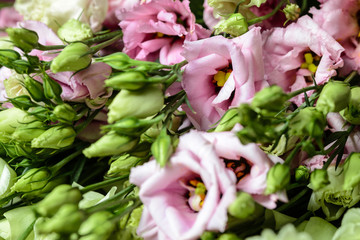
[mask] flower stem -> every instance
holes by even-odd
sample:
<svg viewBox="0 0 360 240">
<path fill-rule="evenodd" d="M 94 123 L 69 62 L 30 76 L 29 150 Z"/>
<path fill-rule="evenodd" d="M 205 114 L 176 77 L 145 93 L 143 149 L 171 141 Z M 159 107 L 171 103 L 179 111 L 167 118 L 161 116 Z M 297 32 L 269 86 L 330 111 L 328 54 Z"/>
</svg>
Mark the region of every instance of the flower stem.
<svg viewBox="0 0 360 240">
<path fill-rule="evenodd" d="M 302 93 L 312 90 L 317 90 L 322 86 L 318 86 L 318 85 L 316 86 L 312 86 L 306 87 L 290 93 L 289 95 L 288 93 L 288 99 L 290 99 Z"/>
<path fill-rule="evenodd" d="M 263 21 L 271 17 L 276 14 L 276 13 L 281 7 L 284 3 L 288 1 L 289 0 L 282 0 L 274 9 L 273 11 L 268 14 L 265 15 L 257 18 L 253 19 L 247 21 L 249 26 Z"/>
<path fill-rule="evenodd" d="M 123 35 L 121 31 L 120 33 L 119 33 L 114 37 L 93 47 L 91 47 L 93 53 L 95 53 L 104 48 L 108 46 L 109 46 L 117 41 L 122 38 Z"/>
<path fill-rule="evenodd" d="M 357 71 L 352 71 L 351 74 L 348 75 L 344 81 L 344 82 L 349 83 L 350 83 L 353 78 L 357 75 Z"/>
<path fill-rule="evenodd" d="M 128 178 L 129 176 L 129 174 L 128 174 L 118 177 L 114 178 L 100 182 L 87 186 L 80 190 L 82 194 L 83 194 L 90 191 L 99 189 L 105 187 L 114 183 Z"/>
</svg>

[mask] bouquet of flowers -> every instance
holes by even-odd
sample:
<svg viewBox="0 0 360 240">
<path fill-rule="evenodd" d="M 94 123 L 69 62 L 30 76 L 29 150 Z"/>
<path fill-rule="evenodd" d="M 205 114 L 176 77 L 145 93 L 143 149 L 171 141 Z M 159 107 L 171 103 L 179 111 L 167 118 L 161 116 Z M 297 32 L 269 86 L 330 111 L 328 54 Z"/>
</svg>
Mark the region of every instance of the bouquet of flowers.
<svg viewBox="0 0 360 240">
<path fill-rule="evenodd" d="M 56 0 L 18 0 L 0 2 L 0 240 L 105 240 L 150 239 L 197 240 L 351 240 L 359 238 L 360 230 L 360 50 L 359 0 L 353 0 Z"/>
</svg>

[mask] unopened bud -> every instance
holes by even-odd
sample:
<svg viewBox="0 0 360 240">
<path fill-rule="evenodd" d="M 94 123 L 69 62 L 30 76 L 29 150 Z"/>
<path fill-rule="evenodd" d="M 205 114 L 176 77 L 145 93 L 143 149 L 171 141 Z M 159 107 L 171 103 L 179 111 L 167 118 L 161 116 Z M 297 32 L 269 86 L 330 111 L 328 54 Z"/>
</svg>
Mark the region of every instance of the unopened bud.
<svg viewBox="0 0 360 240">
<path fill-rule="evenodd" d="M 348 122 L 352 124 L 359 125 L 360 123 L 360 87 L 354 87 L 352 88 L 351 89 L 351 94 L 348 107 L 344 109 L 344 110 L 340 112 L 344 119 Z"/>
<path fill-rule="evenodd" d="M 45 98 L 43 86 L 41 83 L 32 78 L 27 75 L 26 75 L 24 79 L 24 85 L 31 97 L 33 99 L 38 102 L 43 101 Z"/>
<path fill-rule="evenodd" d="M 21 49 L 25 52 L 29 52 L 38 46 L 38 42 L 39 38 L 36 32 L 27 29 L 21 28 L 7 28 L 6 31 L 9 36 L 11 41 L 13 42 L 15 46 Z"/>
<path fill-rule="evenodd" d="M 160 135 L 156 138 L 155 142 L 151 145 L 151 151 L 158 164 L 162 167 L 164 167 L 169 159 L 173 152 L 172 138 L 167 134 L 167 129 L 163 128 L 160 133 Z"/>
<path fill-rule="evenodd" d="M 111 163 L 109 171 L 107 173 L 108 176 L 112 176 L 111 177 L 124 175 L 129 173 L 131 168 L 133 167 L 139 162 L 139 158 L 133 156 L 127 155 L 123 155 L 119 157 L 116 160 Z"/>
<path fill-rule="evenodd" d="M 308 180 L 310 176 L 310 170 L 306 167 L 302 165 L 299 166 L 299 167 L 295 169 L 295 180 L 298 182 L 304 182 Z"/>
<path fill-rule="evenodd" d="M 227 33 L 235 37 L 239 36 L 247 32 L 248 30 L 248 26 L 247 19 L 240 13 L 234 13 L 228 18 L 221 21 L 214 27 L 215 31 L 216 36 L 217 35 L 222 32 Z"/>
<path fill-rule="evenodd" d="M 121 90 L 116 96 L 113 100 L 109 107 L 108 122 L 111 123 L 115 121 L 119 120 L 125 117 L 130 117 L 145 118 L 155 114 L 159 112 L 163 106 L 164 102 L 164 95 L 161 87 L 156 85 L 152 85 L 148 87 L 137 91 Z"/>
<path fill-rule="evenodd" d="M 58 210 L 62 205 L 70 203 L 77 204 L 79 203 L 82 198 L 82 195 L 79 189 L 66 184 L 62 184 L 53 189 L 44 199 L 36 204 L 36 206 L 35 210 L 41 215 L 45 217 L 53 216 Z"/>
<path fill-rule="evenodd" d="M 360 167 L 360 153 L 354 152 L 352 152 L 345 161 L 344 166 L 344 184 L 343 186 L 344 190 L 350 190 L 352 189 L 360 183 L 360 175 L 359 171 Z"/>
<path fill-rule="evenodd" d="M 306 107 L 308 108 L 301 109 L 297 115 L 290 121 L 289 128 L 290 128 L 289 133 L 290 135 L 301 136 L 308 136 L 312 137 L 317 138 L 321 137 L 323 135 L 326 124 L 326 119 L 324 115 L 316 108 L 312 107 Z"/>
<path fill-rule="evenodd" d="M 256 204 L 251 195 L 247 193 L 243 192 L 240 192 L 237 197 L 230 205 L 228 209 L 229 214 L 237 218 L 241 219 L 245 219 L 252 215 L 255 212 Z"/>
<path fill-rule="evenodd" d="M 91 64 L 92 59 L 92 55 L 91 48 L 85 44 L 80 42 L 76 42 L 70 44 L 64 48 L 60 54 L 52 60 L 50 67 L 51 71 L 55 73 L 67 71 L 71 71 L 75 72 L 83 69 L 87 67 Z"/>
<path fill-rule="evenodd" d="M 289 166 L 284 164 L 276 163 L 269 171 L 267 175 L 267 184 L 265 192 L 266 195 L 271 194 L 284 189 L 289 183 L 290 181 L 290 170 Z"/>
<path fill-rule="evenodd" d="M 129 71 L 131 72 L 126 72 L 120 73 L 112 77 L 105 81 L 106 86 L 111 87 L 118 90 L 123 89 L 132 90 L 136 90 L 140 89 L 146 85 L 147 80 L 144 74 L 140 72 L 134 71 Z"/>
<path fill-rule="evenodd" d="M 330 183 L 328 175 L 327 170 L 323 169 L 316 169 L 311 173 L 310 178 L 310 188 L 316 191 L 326 186 Z"/>
<path fill-rule="evenodd" d="M 22 96 L 19 96 L 12 98 L 9 99 L 10 103 L 14 105 L 14 107 L 25 111 L 32 107 L 34 107 L 37 105 L 35 104 L 34 104 L 29 96 L 25 95 L 20 95 Z"/>
<path fill-rule="evenodd" d="M 62 88 L 59 83 L 52 79 L 45 73 L 43 75 L 43 82 L 44 94 L 47 99 L 54 99 L 58 101 L 59 102 L 61 102 L 61 98 Z"/>
<path fill-rule="evenodd" d="M 58 149 L 66 147 L 71 145 L 74 141 L 76 134 L 75 129 L 74 131 L 73 127 L 67 126 L 54 126 L 47 130 L 39 136 L 38 137 L 33 139 L 31 143 L 31 147 L 34 148 L 45 148 Z"/>
<path fill-rule="evenodd" d="M 95 157 L 109 156 L 114 155 L 118 155 L 131 150 L 132 149 L 137 145 L 139 139 L 124 135 L 119 135 L 112 131 L 111 131 L 102 137 L 97 141 L 89 146 L 88 148 L 84 149 L 83 153 L 86 157 L 90 158 Z"/>
<path fill-rule="evenodd" d="M 51 176 L 51 174 L 49 170 L 43 169 L 33 168 L 29 170 L 26 173 L 18 179 L 11 189 L 16 192 L 27 193 L 27 192 L 31 192 L 36 190 L 40 190 L 44 189 L 47 184 L 49 183 Z"/>
<path fill-rule="evenodd" d="M 21 58 L 20 54 L 17 52 L 13 50 L 7 49 L 0 49 L 0 65 L 3 66 L 10 68 L 12 68 L 13 64 L 13 61 L 15 61 Z"/>
<path fill-rule="evenodd" d="M 292 4 L 287 4 L 283 10 L 284 13 L 287 20 L 294 21 L 298 19 L 300 15 L 301 11 L 300 7 L 296 4 L 290 3 Z"/>
<path fill-rule="evenodd" d="M 66 123 L 72 123 L 75 119 L 77 114 L 76 111 L 68 104 L 65 103 L 58 105 L 54 108 L 53 112 L 55 119 L 61 122 Z"/>
<path fill-rule="evenodd" d="M 273 86 L 267 87 L 256 93 L 252 101 L 251 106 L 255 107 L 256 108 L 265 110 L 273 112 L 279 112 L 283 107 L 284 109 L 284 104 L 286 101 L 288 97 L 287 96 L 284 92 L 282 88 L 276 85 L 271 85 Z"/>
<path fill-rule="evenodd" d="M 217 239 L 215 238 L 215 234 L 216 233 L 207 231 L 205 232 L 201 235 L 200 240 L 213 240 Z"/>
<path fill-rule="evenodd" d="M 345 82 L 339 81 L 329 81 L 324 87 L 321 92 L 316 104 L 316 108 L 320 111 L 324 113 L 324 115 L 325 115 L 330 112 L 338 112 L 342 110 L 347 107 L 350 99 L 350 96 L 351 92 L 349 84 Z"/>
<path fill-rule="evenodd" d="M 131 58 L 127 55 L 126 54 L 121 52 L 118 52 L 107 56 L 95 59 L 96 62 L 103 62 L 107 64 L 113 68 L 117 70 L 122 70 L 126 69 L 131 66 L 130 61 L 131 63 Z"/>
<path fill-rule="evenodd" d="M 236 234 L 232 233 L 223 233 L 225 234 L 221 234 L 217 240 L 241 240 L 241 238 L 239 238 Z"/>
<path fill-rule="evenodd" d="M 214 131 L 217 132 L 226 131 L 230 131 L 235 125 L 241 121 L 241 117 L 237 108 L 232 108 L 228 110 L 221 119 Z"/>
<path fill-rule="evenodd" d="M 115 227 L 115 224 L 111 221 L 109 220 L 114 216 L 112 213 L 105 211 L 98 211 L 100 212 L 93 213 L 87 220 L 82 223 L 79 229 L 78 233 L 81 235 L 89 235 L 91 234 L 98 235 L 98 239 L 108 239 L 109 235 L 111 235 L 111 234 Z"/>
<path fill-rule="evenodd" d="M 82 41 L 92 37 L 93 35 L 91 28 L 89 25 L 78 20 L 74 19 L 70 19 L 58 29 L 58 35 L 63 41 L 68 42 Z"/>
<path fill-rule="evenodd" d="M 29 142 L 38 137 L 46 131 L 45 125 L 43 122 L 36 120 L 34 120 L 26 124 L 24 124 L 16 128 L 16 129 L 12 135 L 12 138 L 18 141 L 23 142 Z"/>
<path fill-rule="evenodd" d="M 38 232 L 47 234 L 55 232 L 55 233 L 66 234 L 76 233 L 78 230 L 85 217 L 83 212 L 79 210 L 77 204 L 64 204 L 60 208 L 52 218 L 49 218 L 42 222 L 37 224 Z"/>
</svg>

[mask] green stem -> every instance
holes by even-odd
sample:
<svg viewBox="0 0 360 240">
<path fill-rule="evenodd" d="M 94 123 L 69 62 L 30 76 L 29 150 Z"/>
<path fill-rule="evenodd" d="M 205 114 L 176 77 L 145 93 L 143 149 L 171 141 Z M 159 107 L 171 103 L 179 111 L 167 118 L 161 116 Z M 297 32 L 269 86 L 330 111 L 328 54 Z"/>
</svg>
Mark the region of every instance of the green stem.
<svg viewBox="0 0 360 240">
<path fill-rule="evenodd" d="M 66 45 L 51 45 L 47 46 L 39 44 L 38 45 L 36 48 L 36 49 L 44 51 L 53 50 L 57 50 L 62 49 L 66 47 Z"/>
<path fill-rule="evenodd" d="M 302 2 L 301 9 L 301 13 L 304 13 L 305 9 L 306 11 L 307 5 L 307 0 L 303 0 Z"/>
<path fill-rule="evenodd" d="M 288 1 L 289 0 L 282 0 L 274 9 L 273 11 L 268 14 L 265 15 L 257 18 L 253 19 L 247 21 L 249 26 L 263 21 L 271 17 L 276 14 L 276 13 L 281 7 L 284 3 Z"/>
<path fill-rule="evenodd" d="M 100 182 L 87 186 L 80 190 L 82 194 L 83 194 L 90 191 L 99 189 L 107 186 L 117 182 L 128 178 L 129 176 L 129 174 L 127 174 L 122 176 L 114 178 Z"/>
<path fill-rule="evenodd" d="M 288 93 L 288 99 L 290 99 L 302 93 L 312 90 L 316 90 L 320 88 L 320 86 L 308 86 L 310 87 L 306 87 L 290 93 L 289 95 Z"/>
<path fill-rule="evenodd" d="M 302 145 L 300 144 L 302 143 L 298 143 L 294 149 L 292 151 L 287 157 L 284 163 L 286 165 L 290 165 L 291 163 L 291 162 L 296 155 L 300 149 Z"/>
<path fill-rule="evenodd" d="M 349 83 L 350 83 L 351 80 L 357 75 L 357 71 L 352 71 L 351 74 L 348 75 L 344 81 L 344 82 Z"/>
<path fill-rule="evenodd" d="M 121 33 L 110 39 L 97 45 L 93 47 L 91 47 L 92 53 L 95 53 L 104 48 L 108 46 L 109 46 L 117 41 L 122 38 L 122 31 Z"/>
<path fill-rule="evenodd" d="M 71 154 L 62 160 L 51 167 L 50 166 L 50 170 L 55 176 L 57 172 L 64 166 L 75 158 L 81 154 L 82 154 L 83 148 L 81 148 L 81 149 Z"/>
<path fill-rule="evenodd" d="M 100 35 L 90 39 L 82 41 L 86 44 L 89 45 L 91 45 L 98 42 L 102 42 L 102 41 L 110 39 L 119 35 L 119 34 L 122 35 L 122 31 L 113 31 L 115 32 L 111 32 L 107 34 Z"/>
<path fill-rule="evenodd" d="M 312 215 L 313 215 L 313 212 L 311 211 L 307 211 L 307 212 L 298 218 L 297 219 L 294 223 L 293 221 L 293 225 L 297 226 L 303 222 L 303 221 L 307 219 Z"/>
<path fill-rule="evenodd" d="M 277 211 L 282 212 L 296 205 L 298 201 L 302 199 L 308 192 L 310 190 L 309 188 L 305 188 L 287 203 L 284 204 L 276 209 Z"/>
</svg>

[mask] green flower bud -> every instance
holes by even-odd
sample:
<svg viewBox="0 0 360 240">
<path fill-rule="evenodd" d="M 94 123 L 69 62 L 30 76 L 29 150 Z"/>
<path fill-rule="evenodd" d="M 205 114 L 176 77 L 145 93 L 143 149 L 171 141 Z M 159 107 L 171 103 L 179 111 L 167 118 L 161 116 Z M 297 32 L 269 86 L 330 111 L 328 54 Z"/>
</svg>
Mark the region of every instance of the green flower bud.
<svg viewBox="0 0 360 240">
<path fill-rule="evenodd" d="M 215 234 L 216 233 L 207 231 L 202 234 L 200 239 L 203 240 L 215 240 Z"/>
<path fill-rule="evenodd" d="M 76 118 L 77 113 L 76 112 L 69 104 L 64 103 L 59 105 L 58 105 L 54 108 L 53 113 L 54 116 L 56 120 L 57 120 L 64 123 L 72 123 Z"/>
<path fill-rule="evenodd" d="M 0 198 L 3 198 L 6 194 L 10 192 L 10 188 L 14 185 L 17 176 L 15 171 L 7 164 L 8 163 L 1 158 L 0 159 Z"/>
<path fill-rule="evenodd" d="M 128 68 L 131 66 L 130 62 L 132 61 L 130 57 L 124 53 L 120 52 L 118 52 L 107 56 L 95 59 L 96 62 L 103 62 L 107 64 L 113 68 L 117 70 L 123 70 Z"/>
<path fill-rule="evenodd" d="M 360 175 L 359 171 L 360 167 L 360 153 L 352 152 L 345 161 L 344 166 L 344 182 L 343 189 L 346 190 L 350 190 L 360 183 Z"/>
<path fill-rule="evenodd" d="M 133 90 L 138 90 L 145 86 L 148 81 L 143 73 L 135 71 L 129 71 L 131 72 L 126 72 L 120 73 L 112 77 L 107 80 L 105 80 L 105 83 L 107 87 L 111 87 L 118 90 L 122 89 Z"/>
<path fill-rule="evenodd" d="M 136 146 L 138 142 L 138 138 L 133 138 L 129 136 L 123 135 L 119 135 L 112 131 L 111 131 L 102 137 L 97 141 L 89 146 L 88 148 L 84 149 L 83 153 L 86 157 L 90 158 L 95 157 L 109 156 L 114 155 L 119 155 L 132 149 Z"/>
<path fill-rule="evenodd" d="M 290 168 L 289 166 L 284 164 L 276 163 L 269 171 L 267 174 L 267 186 L 265 192 L 266 195 L 271 194 L 284 189 L 290 182 Z"/>
<path fill-rule="evenodd" d="M 296 4 L 290 3 L 292 4 L 287 4 L 283 10 L 284 13 L 287 20 L 294 21 L 298 19 L 300 15 L 301 11 L 300 7 Z"/>
<path fill-rule="evenodd" d="M 328 175 L 327 170 L 323 169 L 316 169 L 311 173 L 310 178 L 310 188 L 316 191 L 326 186 L 330 183 Z"/>
<path fill-rule="evenodd" d="M 329 81 L 324 87 L 321 92 L 316 104 L 316 109 L 317 109 L 325 114 L 323 115 L 325 115 L 330 112 L 338 112 L 347 107 L 350 99 L 350 96 L 351 92 L 349 84 L 341 81 Z"/>
<path fill-rule="evenodd" d="M 62 102 L 61 98 L 62 88 L 59 83 L 58 83 L 52 79 L 45 73 L 43 73 L 43 82 L 44 94 L 47 99 L 54 99 L 58 102 Z"/>
<path fill-rule="evenodd" d="M 37 105 L 35 104 L 34 104 L 29 96 L 25 95 L 22 95 L 17 97 L 11 98 L 9 100 L 15 107 L 25 111 L 32 107 L 34 107 Z"/>
<path fill-rule="evenodd" d="M 13 98 L 19 96 L 25 95 L 29 95 L 26 89 L 23 85 L 24 79 L 23 75 L 19 74 L 15 73 L 17 72 L 12 71 L 12 73 L 10 77 L 4 80 L 4 85 L 6 93 L 9 98 Z"/>
<path fill-rule="evenodd" d="M 21 57 L 19 53 L 13 50 L 7 49 L 0 49 L 0 65 L 10 68 L 14 67 L 13 66 L 12 62 L 21 58 Z"/>
<path fill-rule="evenodd" d="M 145 118 L 155 114 L 160 111 L 164 104 L 164 95 L 161 87 L 157 85 L 151 85 L 146 88 L 136 91 L 121 90 L 117 95 L 112 102 L 109 107 L 108 120 L 109 123 L 119 120 L 125 117 L 132 117 Z"/>
<path fill-rule="evenodd" d="M 237 237 L 237 235 L 233 233 L 223 233 L 225 234 L 221 234 L 217 240 L 241 240 L 241 238 Z"/>
<path fill-rule="evenodd" d="M 160 133 L 160 135 L 156 138 L 155 142 L 151 145 L 151 150 L 152 154 L 158 163 L 161 167 L 164 167 L 169 159 L 173 152 L 172 138 L 167 134 L 167 129 L 163 128 Z"/>
<path fill-rule="evenodd" d="M 59 37 L 64 41 L 67 42 L 72 42 L 85 40 L 94 36 L 91 29 L 89 25 L 85 23 L 83 23 L 78 20 L 74 19 L 70 19 L 64 24 L 59 28 L 57 32 Z"/>
<path fill-rule="evenodd" d="M 250 194 L 244 192 L 240 192 L 237 197 L 230 205 L 228 209 L 229 214 L 237 218 L 241 219 L 245 219 L 254 214 L 256 206 L 255 202 Z"/>
<path fill-rule="evenodd" d="M 37 224 L 38 231 L 41 233 L 49 234 L 54 232 L 62 234 L 67 234 L 76 233 L 78 230 L 85 217 L 83 212 L 79 211 L 77 204 L 64 204 L 60 208 L 52 218 L 46 219 L 40 223 Z"/>
<path fill-rule="evenodd" d="M 40 121 L 36 120 L 33 120 L 33 121 L 26 124 L 24 124 L 16 128 L 16 129 L 12 135 L 12 138 L 18 141 L 23 142 L 29 142 L 38 137 L 46 131 L 46 127 L 44 123 Z"/>
<path fill-rule="evenodd" d="M 69 146 L 74 142 L 76 135 L 76 133 L 73 127 L 67 126 L 68 127 L 62 126 L 54 126 L 47 130 L 39 136 L 35 138 L 31 141 L 31 147 L 34 148 L 45 148 L 58 149 L 63 148 Z"/>
<path fill-rule="evenodd" d="M 112 213 L 105 211 L 98 211 L 100 212 L 93 213 L 87 220 L 82 223 L 78 231 L 79 234 L 84 236 L 92 234 L 96 235 L 99 237 L 96 239 L 108 239 L 108 238 L 111 234 L 115 228 L 115 223 L 109 220 L 114 216 Z"/>
<path fill-rule="evenodd" d="M 326 119 L 324 115 L 316 108 L 312 107 L 306 107 L 308 108 L 301 109 L 298 113 L 294 118 L 290 120 L 289 128 L 290 128 L 289 134 L 301 137 L 302 136 L 310 136 L 314 138 L 319 138 L 323 135 L 326 124 Z"/>
<path fill-rule="evenodd" d="M 11 41 L 13 42 L 15 46 L 20 48 L 21 49 L 25 52 L 29 52 L 38 46 L 38 42 L 39 38 L 36 32 L 27 29 L 21 28 L 7 28 L 6 31 L 9 36 Z"/>
<path fill-rule="evenodd" d="M 91 48 L 85 44 L 80 42 L 76 42 L 70 44 L 64 48 L 60 54 L 51 61 L 50 70 L 54 73 L 62 72 L 67 71 L 71 71 L 75 72 L 83 69 L 87 67 L 91 64 L 92 58 Z"/>
<path fill-rule="evenodd" d="M 239 36 L 247 32 L 248 30 L 248 26 L 247 19 L 240 13 L 235 13 L 229 16 L 229 18 L 222 20 L 214 27 L 215 31 L 216 36 L 217 35 L 222 32 L 227 33 L 235 37 Z"/>
<path fill-rule="evenodd" d="M 29 193 L 31 197 L 42 192 L 46 192 L 50 190 L 48 185 L 51 179 L 51 174 L 49 170 L 43 169 L 33 168 L 29 170 L 19 179 L 18 179 L 11 189 L 13 191 L 23 193 Z"/>
<path fill-rule="evenodd" d="M 273 86 L 267 87 L 256 93 L 252 101 L 251 106 L 255 107 L 256 108 L 267 110 L 271 112 L 278 112 L 284 108 L 284 104 L 287 100 L 288 98 L 286 94 L 284 92 L 282 88 L 276 85 L 271 85 Z"/>
<path fill-rule="evenodd" d="M 360 87 L 354 87 L 352 88 L 351 89 L 351 94 L 348 107 L 343 110 L 340 112 L 344 119 L 350 123 L 353 124 L 359 125 L 360 123 L 360 97 L 359 99 L 360 93 Z"/>
<path fill-rule="evenodd" d="M 14 47 L 13 43 L 11 42 L 9 37 L 5 36 L 7 37 L 0 37 L 0 49 L 13 49 Z"/>
<path fill-rule="evenodd" d="M 302 165 L 299 166 L 299 167 L 295 169 L 295 180 L 298 182 L 304 182 L 308 180 L 310 176 L 310 170 L 306 167 Z"/>
<path fill-rule="evenodd" d="M 139 158 L 128 155 L 123 155 L 119 157 L 116 160 L 111 163 L 109 171 L 108 170 L 107 175 L 112 177 L 124 175 L 130 173 L 130 169 L 136 165 L 139 161 Z"/>
<path fill-rule="evenodd" d="M 66 184 L 62 184 L 53 189 L 44 199 L 36 204 L 36 208 L 35 209 L 40 215 L 45 217 L 52 216 L 56 213 L 61 206 L 67 204 L 71 203 L 77 205 L 80 201 L 82 199 L 82 195 L 79 189 Z"/>
<path fill-rule="evenodd" d="M 231 108 L 224 114 L 214 131 L 216 132 L 229 131 L 235 126 L 235 124 L 239 123 L 241 120 L 242 119 L 237 108 Z"/>
<path fill-rule="evenodd" d="M 39 82 L 32 78 L 27 75 L 26 75 L 24 79 L 24 85 L 29 94 L 30 94 L 31 98 L 38 102 L 43 101 L 45 98 L 43 85 Z"/>
</svg>

